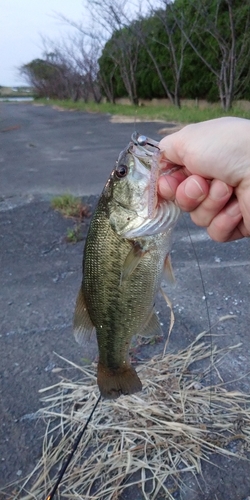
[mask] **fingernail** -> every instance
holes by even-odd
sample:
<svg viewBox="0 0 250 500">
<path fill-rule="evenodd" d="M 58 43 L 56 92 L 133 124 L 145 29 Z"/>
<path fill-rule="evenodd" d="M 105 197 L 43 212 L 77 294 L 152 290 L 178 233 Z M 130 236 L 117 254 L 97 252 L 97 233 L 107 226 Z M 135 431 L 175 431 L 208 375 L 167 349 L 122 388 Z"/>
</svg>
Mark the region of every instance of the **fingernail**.
<svg viewBox="0 0 250 500">
<path fill-rule="evenodd" d="M 231 203 L 230 204 L 226 209 L 227 214 L 231 216 L 231 217 L 235 217 L 241 215 L 241 212 L 238 201 L 236 200 Z"/>
<path fill-rule="evenodd" d="M 196 179 L 190 178 L 192 179 L 188 179 L 185 185 L 184 189 L 185 193 L 189 198 L 194 199 L 198 199 L 204 195 L 204 192 L 199 183 Z"/>
<path fill-rule="evenodd" d="M 226 183 L 225 183 L 221 181 L 217 181 L 213 183 L 212 183 L 210 188 L 209 197 L 213 200 L 219 200 L 225 197 L 229 193 L 229 189 Z"/>
</svg>

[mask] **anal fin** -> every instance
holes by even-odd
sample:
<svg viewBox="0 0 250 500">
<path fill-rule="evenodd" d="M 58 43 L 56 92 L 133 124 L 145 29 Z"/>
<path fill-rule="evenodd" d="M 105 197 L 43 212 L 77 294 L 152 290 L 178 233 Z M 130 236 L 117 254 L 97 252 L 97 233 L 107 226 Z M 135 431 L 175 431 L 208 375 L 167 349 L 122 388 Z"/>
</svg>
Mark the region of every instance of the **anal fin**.
<svg viewBox="0 0 250 500">
<path fill-rule="evenodd" d="M 95 331 L 95 328 L 90 318 L 87 308 L 83 291 L 81 286 L 78 294 L 75 308 L 73 324 L 74 326 L 74 334 L 76 341 L 80 344 L 84 344 L 86 340 L 89 340 L 91 336 Z"/>
<path fill-rule="evenodd" d="M 160 324 L 159 319 L 154 309 L 153 309 L 145 324 L 142 329 L 138 332 L 138 335 L 145 337 L 163 336 L 163 332 Z"/>
<path fill-rule="evenodd" d="M 175 283 L 175 279 L 174 272 L 172 266 L 170 255 L 168 254 L 165 259 L 164 266 L 164 276 L 166 280 L 166 281 L 170 282 L 174 284 Z"/>
</svg>

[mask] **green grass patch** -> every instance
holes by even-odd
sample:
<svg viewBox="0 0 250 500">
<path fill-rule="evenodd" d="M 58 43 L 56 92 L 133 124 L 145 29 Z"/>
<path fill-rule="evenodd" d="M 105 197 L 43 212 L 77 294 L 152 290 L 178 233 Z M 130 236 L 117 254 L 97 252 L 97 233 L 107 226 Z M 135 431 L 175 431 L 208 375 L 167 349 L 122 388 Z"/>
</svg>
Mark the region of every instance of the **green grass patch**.
<svg viewBox="0 0 250 500">
<path fill-rule="evenodd" d="M 70 100 L 58 101 L 60 100 L 53 100 L 39 99 L 34 102 L 47 105 L 60 107 L 62 109 L 69 110 L 73 110 L 92 113 L 102 113 L 114 115 L 120 115 L 133 117 L 136 124 L 136 119 L 151 120 L 163 120 L 167 122 L 189 123 L 193 123 L 221 117 L 224 116 L 235 116 L 250 119 L 250 111 L 238 106 L 234 106 L 230 111 L 226 112 L 222 110 L 219 104 L 208 104 L 206 108 L 202 109 L 198 106 L 182 106 L 181 110 L 173 106 L 167 105 L 151 105 L 137 106 L 122 104 L 117 104 L 105 103 L 97 104 L 93 102 L 85 103 L 81 101 L 79 102 L 74 102 Z"/>
<path fill-rule="evenodd" d="M 63 194 L 52 199 L 51 204 L 52 208 L 60 212 L 64 217 L 81 218 L 85 215 L 87 215 L 87 207 L 86 207 L 82 204 L 81 199 L 74 196 L 70 194 Z"/>
<path fill-rule="evenodd" d="M 68 228 L 65 238 L 67 242 L 72 243 L 76 243 L 83 240 L 82 226 L 82 222 L 85 217 L 90 217 L 89 207 L 83 204 L 80 198 L 74 196 L 70 194 L 62 194 L 62 195 L 55 197 L 51 201 L 51 205 L 54 210 L 58 211 L 65 217 L 74 219 L 75 223 L 73 227 Z"/>
<path fill-rule="evenodd" d="M 83 237 L 81 228 L 81 224 L 77 223 L 79 224 L 74 224 L 76 225 L 72 228 L 69 228 L 67 229 L 66 240 L 68 243 L 76 243 L 83 240 Z"/>
</svg>

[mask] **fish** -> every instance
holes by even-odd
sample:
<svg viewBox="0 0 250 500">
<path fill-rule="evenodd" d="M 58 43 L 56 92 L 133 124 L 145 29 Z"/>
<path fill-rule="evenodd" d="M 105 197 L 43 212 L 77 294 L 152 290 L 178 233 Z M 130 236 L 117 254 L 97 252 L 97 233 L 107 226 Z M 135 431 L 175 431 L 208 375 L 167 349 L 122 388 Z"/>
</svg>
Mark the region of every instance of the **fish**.
<svg viewBox="0 0 250 500">
<path fill-rule="evenodd" d="M 83 255 L 83 278 L 76 302 L 74 317 L 74 332 L 76 340 L 83 345 L 92 334 L 96 334 L 99 354 L 97 370 L 97 382 L 102 398 L 114 399 L 120 396 L 136 393 L 142 389 L 142 383 L 136 371 L 130 363 L 129 354 L 130 343 L 134 335 L 148 336 L 162 335 L 162 330 L 154 306 L 156 296 L 159 291 L 164 275 L 172 276 L 172 268 L 169 254 L 171 245 L 171 233 L 181 211 L 174 202 L 161 199 L 152 185 L 159 177 L 154 174 L 154 181 L 152 177 L 151 167 L 158 161 L 160 174 L 166 173 L 161 171 L 160 153 L 157 142 L 135 133 L 127 147 L 120 153 L 99 200 L 90 224 Z"/>
</svg>

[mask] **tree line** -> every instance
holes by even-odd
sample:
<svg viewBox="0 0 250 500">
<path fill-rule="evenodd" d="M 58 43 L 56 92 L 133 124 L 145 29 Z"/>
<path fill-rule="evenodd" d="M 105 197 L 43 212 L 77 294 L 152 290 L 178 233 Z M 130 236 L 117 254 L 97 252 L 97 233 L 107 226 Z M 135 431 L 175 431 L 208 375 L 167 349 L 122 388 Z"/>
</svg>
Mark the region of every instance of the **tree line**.
<svg viewBox="0 0 250 500">
<path fill-rule="evenodd" d="M 150 0 L 143 1 L 144 13 L 139 2 L 135 11 L 135 5 L 119 0 L 91 0 L 91 4 L 94 17 L 92 26 L 88 28 L 81 23 L 73 23 L 67 19 L 62 19 L 75 29 L 75 34 L 63 42 L 44 40 L 44 57 L 21 66 L 21 72 L 35 89 L 38 96 L 63 99 L 70 98 L 74 100 L 82 99 L 86 102 L 92 98 L 99 103 L 104 95 L 108 101 L 115 103 L 118 97 L 128 96 L 132 104 L 137 105 L 141 99 L 168 98 L 172 104 L 180 107 L 181 98 L 207 99 L 209 101 L 220 101 L 222 108 L 228 111 L 235 99 L 250 99 L 250 0 L 160 0 L 156 3 Z"/>
</svg>

